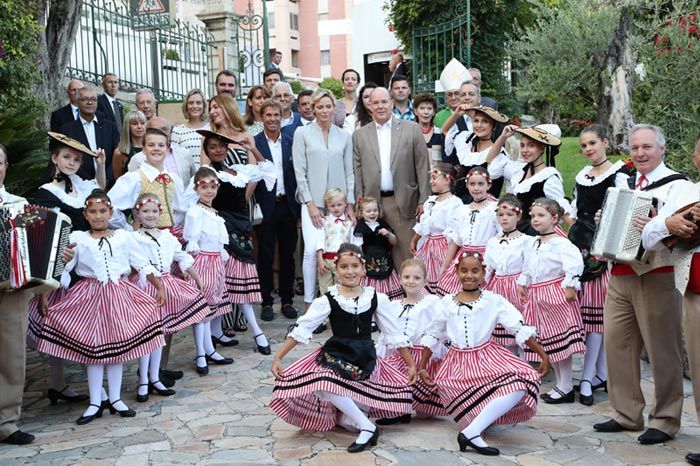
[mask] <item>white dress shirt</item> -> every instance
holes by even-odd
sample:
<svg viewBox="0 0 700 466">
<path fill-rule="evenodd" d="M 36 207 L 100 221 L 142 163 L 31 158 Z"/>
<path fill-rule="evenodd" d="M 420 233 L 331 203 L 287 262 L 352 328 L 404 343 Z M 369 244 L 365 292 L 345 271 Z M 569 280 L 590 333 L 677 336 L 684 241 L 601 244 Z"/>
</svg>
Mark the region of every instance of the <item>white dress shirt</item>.
<svg viewBox="0 0 700 466">
<path fill-rule="evenodd" d="M 9 193 L 4 186 L 0 186 L 0 206 L 8 206 L 13 204 L 17 204 L 17 207 L 27 203 L 26 199 L 22 197 L 14 195 Z"/>
<path fill-rule="evenodd" d="M 392 172 L 391 174 L 391 144 L 392 118 L 382 125 L 375 123 L 380 157 L 380 191 L 394 191 Z"/>
<path fill-rule="evenodd" d="M 273 140 L 268 137 L 266 132 L 265 135 L 272 158 L 274 166 L 276 179 L 276 193 L 278 196 L 285 195 L 284 176 L 283 170 L 282 139 L 281 134 L 278 134 L 277 140 Z"/>
<path fill-rule="evenodd" d="M 89 146 L 92 151 L 98 150 L 96 139 L 95 130 L 95 123 L 97 123 L 97 117 L 93 116 L 92 120 L 90 121 L 85 120 L 81 115 L 80 120 L 83 126 L 84 131 L 86 135 Z"/>
</svg>

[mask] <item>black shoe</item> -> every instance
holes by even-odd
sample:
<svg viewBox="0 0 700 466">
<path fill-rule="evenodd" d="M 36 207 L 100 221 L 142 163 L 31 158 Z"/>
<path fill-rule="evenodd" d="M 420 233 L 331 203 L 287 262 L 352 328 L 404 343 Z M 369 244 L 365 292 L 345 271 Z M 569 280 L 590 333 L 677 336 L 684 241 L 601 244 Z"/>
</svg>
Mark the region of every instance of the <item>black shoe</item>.
<svg viewBox="0 0 700 466">
<path fill-rule="evenodd" d="M 59 391 L 54 389 L 49 388 L 47 396 L 49 400 L 51 405 L 57 405 L 58 400 L 62 400 L 68 403 L 74 403 L 83 402 L 89 400 L 89 396 L 82 394 L 77 394 L 72 396 L 66 395 L 63 392 L 69 388 L 67 384 L 63 389 Z"/>
<path fill-rule="evenodd" d="M 215 349 L 217 345 L 220 345 L 224 347 L 230 347 L 235 346 L 239 344 L 239 341 L 235 339 L 229 339 L 229 341 L 223 341 L 218 337 L 216 337 L 212 335 L 211 339 Z"/>
<path fill-rule="evenodd" d="M 148 383 L 145 384 L 139 384 L 137 390 L 136 401 L 139 402 L 144 402 L 148 401 L 149 397 L 149 394 L 150 390 L 147 390 L 146 394 L 142 395 L 138 393 L 138 389 L 142 386 L 150 387 Z"/>
<path fill-rule="evenodd" d="M 350 453 L 358 453 L 364 451 L 368 445 L 376 446 L 379 435 L 379 430 L 376 426 L 373 434 L 367 442 L 359 444 L 354 442 L 346 449 Z M 360 432 L 372 432 L 364 429 Z"/>
<path fill-rule="evenodd" d="M 159 374 L 159 376 L 164 376 L 173 380 L 181 380 L 184 375 L 183 371 L 178 370 L 172 371 L 174 370 L 160 369 Z"/>
<path fill-rule="evenodd" d="M 213 353 L 209 355 L 206 355 L 206 359 L 208 363 L 212 363 L 218 365 L 229 365 L 234 363 L 234 359 L 232 358 L 222 357 L 222 359 L 213 359 L 211 356 Z"/>
<path fill-rule="evenodd" d="M 32 443 L 36 437 L 34 435 L 24 432 L 20 430 L 17 430 L 4 439 L 3 438 L 2 443 L 17 445 L 24 445 Z"/>
<path fill-rule="evenodd" d="M 168 388 L 170 388 L 174 386 L 176 381 L 172 379 L 163 374 L 160 374 L 160 380 L 162 384 Z"/>
<path fill-rule="evenodd" d="M 376 424 L 384 426 L 389 425 L 400 424 L 398 423 L 405 424 L 409 424 L 411 421 L 411 414 L 405 414 L 405 415 L 394 417 L 377 419 Z"/>
<path fill-rule="evenodd" d="M 207 375 L 209 372 L 209 368 L 207 364 L 203 367 L 201 367 L 196 364 L 197 360 L 197 359 L 202 358 L 206 359 L 205 355 L 199 355 L 192 361 L 195 362 L 196 371 L 200 376 Z"/>
<path fill-rule="evenodd" d="M 327 330 L 327 326 L 323 323 L 322 323 L 315 329 L 314 329 L 312 333 L 314 334 L 318 334 L 322 333 Z"/>
<path fill-rule="evenodd" d="M 281 313 L 282 311 L 283 316 L 289 319 L 294 319 L 298 318 L 298 311 L 290 304 L 283 304 L 281 308 Z"/>
<path fill-rule="evenodd" d="M 113 405 L 118 402 L 122 400 L 118 399 L 113 402 L 109 401 L 109 408 L 110 414 L 114 414 L 118 413 L 121 417 L 135 417 L 136 413 L 134 410 L 128 408 L 125 410 L 117 410 Z"/>
<path fill-rule="evenodd" d="M 593 378 L 601 381 L 601 382 L 595 385 L 591 384 L 591 388 L 594 393 L 596 390 L 603 389 L 607 394 L 608 390 L 607 385 L 607 380 L 603 381 L 597 375 Z M 580 391 L 580 384 L 578 384 L 573 386 L 575 391 Z"/>
<path fill-rule="evenodd" d="M 82 416 L 76 420 L 76 424 L 80 425 L 84 425 L 90 423 L 96 418 L 101 418 L 103 413 L 104 404 L 99 406 L 92 404 L 88 406 L 94 406 L 98 408 L 97 412 L 91 415 Z M 111 404 L 110 407 L 111 410 Z"/>
<path fill-rule="evenodd" d="M 631 430 L 626 428 L 616 421 L 612 419 L 605 422 L 594 424 L 593 427 L 596 431 L 601 432 L 608 433 L 623 432 L 621 431 Z"/>
<path fill-rule="evenodd" d="M 257 349 L 258 352 L 263 355 L 270 355 L 271 353 L 271 349 L 269 344 L 265 346 L 262 346 L 257 343 L 257 337 L 258 337 L 265 334 L 261 333 L 254 337 L 254 339 Z"/>
<path fill-rule="evenodd" d="M 263 306 L 261 312 L 261 319 L 264 321 L 273 321 L 275 316 L 274 314 L 274 310 L 272 306 Z"/>
<path fill-rule="evenodd" d="M 471 437 L 471 439 L 467 439 L 465 435 L 460 432 L 457 438 L 460 449 L 463 452 L 467 451 L 467 447 L 470 447 L 480 454 L 488 456 L 496 456 L 500 454 L 500 450 L 494 447 L 486 446 L 488 447 L 480 447 L 475 445 L 470 441 L 480 436 Z"/>
<path fill-rule="evenodd" d="M 657 429 L 649 427 L 643 434 L 638 437 L 640 444 L 646 445 L 650 445 L 662 443 L 672 439 L 672 437 L 666 433 Z"/>
<path fill-rule="evenodd" d="M 158 388 L 154 385 L 159 382 L 161 383 L 163 382 L 157 381 L 148 384 L 148 389 L 149 393 L 153 393 L 157 394 L 161 396 L 170 396 L 175 395 L 176 391 L 168 388 L 164 390 Z"/>
<path fill-rule="evenodd" d="M 371 325 L 371 332 L 374 333 L 379 331 L 379 329 L 376 323 L 374 322 L 372 322 Z"/>
<path fill-rule="evenodd" d="M 700 453 L 689 453 L 685 456 L 685 460 L 689 463 L 696 466 L 700 466 Z"/>
<path fill-rule="evenodd" d="M 589 406 L 593 405 L 594 403 L 594 398 L 592 394 L 590 395 L 584 395 L 581 393 L 579 393 L 579 401 L 582 405 Z M 591 382 L 588 380 L 582 380 L 580 384 L 587 383 L 592 386 Z"/>
<path fill-rule="evenodd" d="M 571 392 L 565 393 L 554 386 L 554 390 L 561 396 L 558 398 L 554 398 L 548 394 L 543 394 L 539 396 L 545 403 L 552 404 L 556 404 L 573 403 L 575 400 L 575 392 L 572 388 Z"/>
</svg>

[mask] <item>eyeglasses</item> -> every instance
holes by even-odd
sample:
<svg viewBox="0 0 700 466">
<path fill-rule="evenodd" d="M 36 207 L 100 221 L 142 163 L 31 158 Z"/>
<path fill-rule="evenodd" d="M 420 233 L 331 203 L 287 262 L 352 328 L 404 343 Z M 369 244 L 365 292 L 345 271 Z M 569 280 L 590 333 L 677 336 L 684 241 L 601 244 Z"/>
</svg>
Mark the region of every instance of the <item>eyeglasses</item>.
<svg viewBox="0 0 700 466">
<path fill-rule="evenodd" d="M 97 102 L 97 98 L 95 97 L 84 97 L 77 100 L 84 102 L 91 103 L 95 103 Z"/>
</svg>

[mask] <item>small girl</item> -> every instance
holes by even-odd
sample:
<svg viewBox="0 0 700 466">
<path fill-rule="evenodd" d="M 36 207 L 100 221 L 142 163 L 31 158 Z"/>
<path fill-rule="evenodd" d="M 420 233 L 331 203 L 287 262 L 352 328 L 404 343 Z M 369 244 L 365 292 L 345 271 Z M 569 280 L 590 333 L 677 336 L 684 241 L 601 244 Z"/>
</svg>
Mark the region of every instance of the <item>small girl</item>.
<svg viewBox="0 0 700 466">
<path fill-rule="evenodd" d="M 366 269 L 360 247 L 345 243 L 338 248 L 335 269 L 339 284 L 331 286 L 326 294 L 315 300 L 304 315 L 300 317 L 274 358 L 271 370 L 276 379 L 270 407 L 286 422 L 307 430 L 326 431 L 335 428 L 339 410 L 360 430 L 359 436 L 347 450 L 351 453 L 360 452 L 377 443 L 379 431 L 358 406 L 360 404 L 371 409 L 391 415 L 401 415 L 410 412 L 412 399 L 410 384 L 416 380 L 415 364 L 408 349 L 409 341 L 402 334 L 390 311 L 392 304 L 385 295 L 377 293 L 370 287 L 361 287 L 361 281 Z M 373 318 L 386 335 L 386 344 L 391 348 L 398 348 L 408 368 L 408 380 L 397 374 L 390 383 L 387 376 L 380 382 L 374 372 L 376 362 L 375 347 L 371 337 L 371 325 Z M 326 317 L 330 320 L 333 336 L 321 348 L 306 355 L 284 370 L 281 365 L 283 357 L 299 343 L 309 344 L 313 331 Z"/>
<path fill-rule="evenodd" d="M 524 234 L 517 230 L 517 224 L 521 216 L 522 209 L 519 200 L 513 194 L 506 194 L 497 204 L 496 215 L 503 233 L 488 240 L 484 255 L 484 262 L 486 269 L 486 276 L 484 289 L 503 297 L 509 302 L 520 312 L 524 312 L 524 303 L 518 293 L 516 280 L 523 268 L 524 254 L 534 240 L 531 236 Z M 517 349 L 514 335 L 510 334 L 499 324 L 494 330 L 492 340 L 506 347 L 515 354 Z"/>
<path fill-rule="evenodd" d="M 471 203 L 459 207 L 453 214 L 445 231 L 445 235 L 449 241 L 447 252 L 439 273 L 440 278 L 435 293 L 440 296 L 456 293 L 462 288 L 454 267 L 449 267 L 456 256 L 466 251 L 477 251 L 483 255 L 487 241 L 499 233 L 499 226 L 495 215 L 496 200 L 488 193 L 491 186 L 491 177 L 484 167 L 478 166 L 471 169 L 466 176 L 466 185 L 472 199 Z"/>
<path fill-rule="evenodd" d="M 449 164 L 441 162 L 431 171 L 430 184 L 433 195 L 429 196 L 423 206 L 423 211 L 418 222 L 414 227 L 415 234 L 409 247 L 409 252 L 417 258 L 421 259 L 426 266 L 427 272 L 426 278 L 428 291 L 432 293 L 436 292 L 440 269 L 444 261 L 448 245 L 444 234 L 449 220 L 456 210 L 462 205 L 462 201 L 451 193 L 454 188 L 456 174 L 454 168 Z M 422 244 L 417 246 L 421 237 L 427 237 Z"/>
<path fill-rule="evenodd" d="M 422 356 L 423 348 L 420 343 L 425 330 L 432 319 L 433 308 L 439 300 L 437 296 L 424 293 L 426 270 L 425 266 L 419 259 L 408 259 L 402 263 L 400 270 L 401 285 L 406 296 L 400 301 L 393 302 L 392 310 L 393 318 L 411 345 L 409 349 L 414 361 L 420 361 Z M 419 415 L 430 416 L 444 416 L 448 415 L 440 401 L 439 395 L 435 387 L 430 387 L 418 380 L 412 387 L 413 395 L 413 408 Z M 381 332 L 376 344 L 377 362 L 377 370 L 382 380 L 382 371 L 386 364 L 391 366 L 393 370 L 404 374 L 408 374 L 408 367 L 399 353 L 391 349 L 385 334 Z M 378 419 L 377 425 L 390 425 L 400 423 L 410 423 L 411 413 L 401 416 Z M 437 359 L 443 358 L 443 353 L 430 360 L 426 369 L 432 377 L 436 376 L 438 367 Z"/>
<path fill-rule="evenodd" d="M 323 220 L 321 228 L 317 236 L 318 240 L 317 251 L 317 268 L 319 289 L 321 294 L 325 294 L 330 286 L 335 285 L 334 265 L 338 249 L 342 243 L 350 242 L 353 237 L 353 223 L 346 215 L 347 203 L 345 194 L 338 188 L 332 188 L 325 192 L 324 199 L 325 207 L 328 214 Z"/>
<path fill-rule="evenodd" d="M 540 396 L 545 402 L 557 404 L 574 402 L 574 393 L 572 379 L 572 354 L 585 352 L 584 337 L 577 299 L 577 290 L 581 288 L 579 279 L 583 269 L 583 263 L 580 252 L 569 240 L 556 234 L 555 227 L 564 212 L 557 202 L 547 198 L 539 198 L 531 206 L 532 227 L 540 234 L 525 251 L 523 270 L 517 280 L 519 296 L 526 302 L 523 314 L 526 321 L 535 324 L 538 330 L 538 341 L 543 347 L 554 366 L 557 385 L 548 393 Z M 539 361 L 542 356 L 526 349 L 525 354 L 527 361 Z"/>
<path fill-rule="evenodd" d="M 224 265 L 229 256 L 224 247 L 230 241 L 223 219 L 211 205 L 218 192 L 219 179 L 214 171 L 208 167 L 199 167 L 193 179 L 193 188 L 199 198 L 198 202 L 187 211 L 182 237 L 187 241 L 186 250 L 195 257 L 192 268 L 200 278 L 203 294 L 212 312 L 202 327 L 195 327 L 195 337 L 195 341 L 202 341 L 204 352 L 197 355 L 195 361 L 197 373 L 205 376 L 209 371 L 207 363 L 211 362 L 218 365 L 225 365 L 234 363 L 233 358 L 225 358 L 215 350 L 211 333 L 211 318 L 230 312 L 230 304 L 225 299 L 225 270 Z M 190 283 L 194 282 L 191 276 Z"/>
<path fill-rule="evenodd" d="M 538 235 L 530 223 L 530 208 L 535 199 L 545 197 L 555 200 L 567 214 L 571 213 L 571 206 L 564 196 L 562 176 L 554 166 L 554 161 L 561 145 L 560 136 L 561 132 L 558 126 L 545 124 L 529 128 L 520 128 L 514 125 L 506 126 L 491 148 L 486 160 L 490 164 L 495 163 L 502 164 L 503 158 L 499 157 L 502 149 L 507 139 L 517 133 L 521 134 L 520 145 L 520 160 L 514 161 L 507 158 L 503 167 L 504 175 L 509 182 L 510 188 L 509 192 L 516 195 L 521 202 L 523 211 L 517 228 L 522 232 L 534 236 Z M 557 226 L 557 235 L 567 236 L 562 229 Z M 563 220 L 569 220 L 568 214 Z"/>
<path fill-rule="evenodd" d="M 429 386 L 437 386 L 442 403 L 462 429 L 457 439 L 461 452 L 470 447 L 483 455 L 499 455 L 499 450 L 486 444 L 481 435 L 491 424 L 512 424 L 526 421 L 535 415 L 540 380 L 549 370 L 548 356 L 536 340 L 536 329 L 523 323 L 523 316 L 503 297 L 481 289 L 485 274 L 482 255 L 477 252 L 463 252 L 454 263 L 463 288 L 458 294 L 445 296 L 434 309 L 432 320 L 421 343 L 425 346 L 419 366 L 420 378 Z M 539 372 L 490 339 L 497 322 L 514 334 L 518 345 L 525 346 L 541 357 Z M 445 342 L 449 342 L 449 350 L 433 380 L 427 369 L 432 352 L 441 350 Z"/>
<path fill-rule="evenodd" d="M 121 401 L 122 364 L 150 353 L 164 345 L 159 307 L 166 304 L 166 293 L 157 271 L 149 263 L 131 234 L 122 230 L 111 231 L 107 226 L 113 212 L 110 200 L 104 191 L 96 190 L 86 198 L 84 214 L 91 228 L 88 232 L 76 231 L 70 234 L 70 243 L 75 243 L 75 255 L 66 265 L 64 274 L 61 279 L 62 286 L 67 286 L 70 280 L 69 273 L 74 270 L 83 279 L 70 288 L 64 299 L 48 308 L 37 346 L 38 351 L 86 365 L 90 400 L 90 405 L 76 422 L 80 425 L 89 423 L 96 417 L 101 417 L 106 406 L 112 414 L 118 413 L 123 417 L 133 417 L 136 413 Z M 125 279 L 133 268 L 156 289 L 156 300 Z M 105 365 L 107 369 L 109 400 L 102 400 L 102 383 Z"/>
<path fill-rule="evenodd" d="M 196 354 L 204 354 L 202 321 L 212 313 L 200 290 L 203 286 L 199 277 L 192 267 L 194 260 L 190 255 L 184 252 L 178 240 L 167 230 L 160 230 L 155 226 L 162 207 L 157 196 L 152 193 L 144 193 L 139 196 L 133 209 L 135 217 L 142 227 L 132 234 L 151 264 L 160 272 L 163 285 L 169 298 L 167 304 L 160 308 L 164 334 L 171 335 L 194 324 L 195 345 L 197 350 Z M 167 389 L 159 380 L 159 373 L 162 349 L 158 348 L 149 355 L 142 356 L 139 360 L 139 381 L 136 400 L 140 402 L 147 402 L 149 393 L 154 392 L 162 396 L 170 396 L 175 394 L 174 390 Z M 181 270 L 190 276 L 197 285 L 197 288 L 171 274 L 172 265 L 176 262 Z M 142 287 L 150 296 L 155 297 L 156 289 L 141 281 L 135 275 L 130 280 Z"/>
<path fill-rule="evenodd" d="M 362 286 L 370 286 L 379 292 L 386 294 L 390 300 L 398 299 L 404 295 L 395 270 L 391 251 L 397 240 L 391 228 L 380 216 L 380 208 L 377 200 L 371 197 L 359 198 L 356 205 L 357 217 L 357 223 L 354 229 L 353 243 L 361 246 L 366 263 L 366 275 Z"/>
<path fill-rule="evenodd" d="M 590 164 L 582 169 L 576 176 L 575 181 L 573 208 L 574 223 L 569 230 L 569 239 L 581 252 L 584 263 L 584 271 L 581 278 L 580 307 L 583 326 L 586 336 L 586 349 L 580 385 L 573 388 L 580 389 L 579 402 L 588 406 L 594 404 L 593 391 L 601 388 L 607 390 L 607 368 L 605 350 L 603 340 L 603 309 L 606 297 L 610 271 L 605 261 L 599 261 L 590 255 L 592 240 L 596 230 L 595 215 L 602 207 L 606 191 L 610 187 L 627 187 L 629 172 L 623 161 L 609 162 L 606 153 L 609 143 L 604 130 L 600 125 L 592 125 L 585 128 L 580 135 L 581 151 Z"/>
</svg>

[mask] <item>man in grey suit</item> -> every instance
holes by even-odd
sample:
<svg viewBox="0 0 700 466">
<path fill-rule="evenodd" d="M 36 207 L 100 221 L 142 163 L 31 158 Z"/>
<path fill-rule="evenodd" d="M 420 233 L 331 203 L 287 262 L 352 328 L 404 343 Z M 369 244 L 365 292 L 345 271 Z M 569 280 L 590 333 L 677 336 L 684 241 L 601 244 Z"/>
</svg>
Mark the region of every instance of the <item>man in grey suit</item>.
<svg viewBox="0 0 700 466">
<path fill-rule="evenodd" d="M 386 221 L 394 230 L 397 237 L 397 243 L 393 250 L 393 258 L 397 268 L 406 259 L 410 257 L 409 246 L 413 233 L 412 229 L 418 216 L 422 211 L 422 204 L 430 194 L 429 179 L 429 166 L 427 146 L 416 122 L 400 120 L 392 117 L 393 102 L 390 94 L 386 88 L 378 87 L 370 94 L 370 104 L 374 122 L 356 130 L 353 135 L 353 142 L 356 198 L 369 196 L 378 199 Z"/>
</svg>

